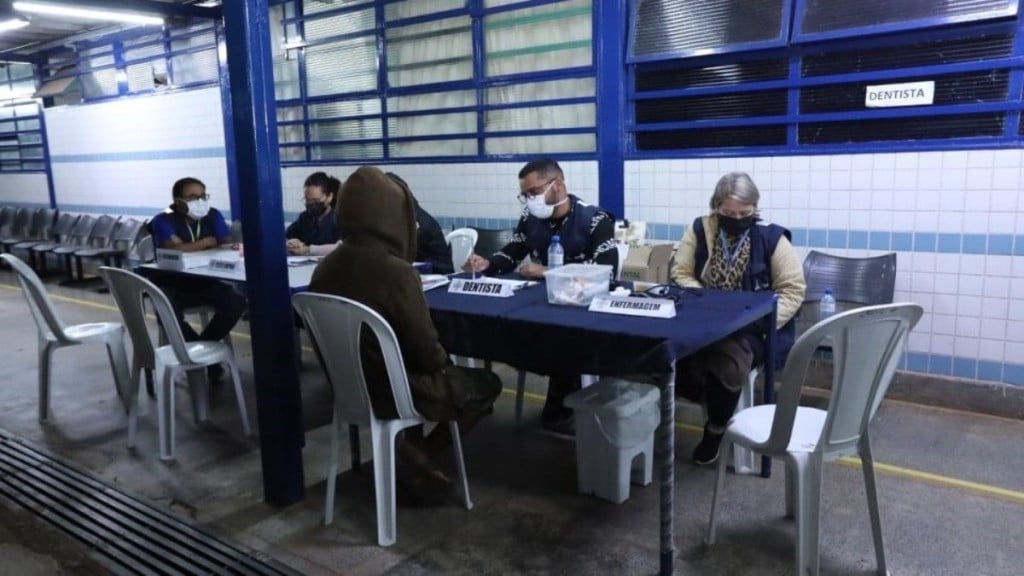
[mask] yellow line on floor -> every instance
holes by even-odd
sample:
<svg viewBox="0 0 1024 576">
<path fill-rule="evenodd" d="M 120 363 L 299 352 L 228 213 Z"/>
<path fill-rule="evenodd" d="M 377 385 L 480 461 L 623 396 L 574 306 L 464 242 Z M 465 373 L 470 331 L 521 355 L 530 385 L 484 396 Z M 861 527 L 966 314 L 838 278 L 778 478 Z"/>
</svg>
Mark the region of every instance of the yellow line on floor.
<svg viewBox="0 0 1024 576">
<path fill-rule="evenodd" d="M 878 473 L 933 485 L 1000 499 L 1024 505 L 1024 492 L 1011 490 L 989 485 L 930 473 L 889 464 L 875 462 L 875 471 Z M 862 464 L 859 458 L 853 457 L 843 457 L 837 460 L 840 464 L 854 468 L 861 468 Z"/>
<path fill-rule="evenodd" d="M 1024 504 L 1024 492 L 1007 489 L 989 485 L 950 477 L 879 462 L 875 462 L 875 469 L 876 473 L 905 479 L 931 485 L 948 488 L 1009 501 L 1020 504 Z M 674 428 L 690 433 L 699 434 L 703 432 L 702 427 L 677 421 Z M 841 465 L 854 468 L 861 468 L 861 462 L 857 457 L 843 457 L 837 460 Z M 543 402 L 547 396 L 529 392 L 525 392 L 524 397 L 529 400 L 537 402 Z M 503 392 L 514 397 L 516 390 L 506 387 Z"/>
<path fill-rule="evenodd" d="M 875 470 L 879 473 L 941 487 L 950 488 L 1009 501 L 1024 505 L 1024 492 L 1007 489 L 916 470 L 884 463 L 875 462 Z M 55 300 L 113 312 L 119 311 L 115 306 L 64 296 L 51 294 L 50 297 Z M 855 468 L 861 468 L 860 458 L 844 457 L 837 460 L 840 464 Z M 692 433 L 701 433 L 703 428 L 694 425 L 676 422 L 677 429 Z M 542 403 L 547 396 L 525 391 L 524 398 Z M 0 283 L 0 288 L 21 292 L 20 287 Z M 231 332 L 231 336 L 252 339 L 249 333 Z M 502 391 L 509 395 L 515 396 L 515 390 L 507 388 Z M 312 351 L 308 347 L 303 347 L 304 351 Z"/>
</svg>

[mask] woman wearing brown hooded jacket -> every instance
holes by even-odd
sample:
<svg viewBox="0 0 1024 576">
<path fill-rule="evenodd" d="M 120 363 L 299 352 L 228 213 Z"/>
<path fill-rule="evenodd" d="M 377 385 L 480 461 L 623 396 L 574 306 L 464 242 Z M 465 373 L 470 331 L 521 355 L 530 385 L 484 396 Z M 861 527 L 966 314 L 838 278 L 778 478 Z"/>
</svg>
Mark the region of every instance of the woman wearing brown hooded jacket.
<svg viewBox="0 0 1024 576">
<path fill-rule="evenodd" d="M 459 421 L 460 432 L 465 432 L 490 410 L 501 389 L 500 379 L 490 371 L 458 367 L 450 364 L 431 320 L 419 276 L 411 264 L 416 254 L 416 220 L 414 199 L 377 168 L 365 166 L 356 170 L 344 184 L 338 201 L 337 220 L 343 243 L 319 264 L 312 277 L 310 290 L 350 298 L 374 309 L 391 325 L 402 353 L 415 408 L 429 421 Z M 438 426 L 424 442 L 419 427 L 406 432 L 398 441 L 399 481 L 414 491 L 413 497 L 430 498 L 424 491 L 437 492 L 438 482 L 448 483 L 447 479 L 431 461 L 450 444 L 447 426 Z M 397 416 L 378 342 L 369 331 L 364 331 L 361 353 L 369 393 L 375 414 L 380 418 L 393 418 Z"/>
</svg>

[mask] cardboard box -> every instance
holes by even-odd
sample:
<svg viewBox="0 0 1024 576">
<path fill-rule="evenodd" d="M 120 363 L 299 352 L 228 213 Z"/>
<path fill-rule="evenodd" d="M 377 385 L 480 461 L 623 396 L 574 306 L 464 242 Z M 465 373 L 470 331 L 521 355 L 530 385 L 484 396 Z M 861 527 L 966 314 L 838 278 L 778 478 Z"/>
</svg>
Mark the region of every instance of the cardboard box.
<svg viewBox="0 0 1024 576">
<path fill-rule="evenodd" d="M 659 244 L 653 245 L 630 246 L 620 274 L 620 279 L 624 281 L 642 281 L 660 283 L 667 283 L 670 273 L 669 266 L 674 250 L 673 244 Z"/>
</svg>

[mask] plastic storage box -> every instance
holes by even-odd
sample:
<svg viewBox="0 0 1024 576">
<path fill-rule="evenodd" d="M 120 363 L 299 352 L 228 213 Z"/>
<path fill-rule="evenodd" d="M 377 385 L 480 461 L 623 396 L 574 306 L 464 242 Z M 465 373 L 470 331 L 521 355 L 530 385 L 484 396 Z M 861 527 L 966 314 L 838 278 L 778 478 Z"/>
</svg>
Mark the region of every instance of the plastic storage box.
<svg viewBox="0 0 1024 576">
<path fill-rule="evenodd" d="M 548 302 L 552 304 L 564 305 L 589 306 L 594 297 L 609 292 L 612 270 L 612 266 L 597 264 L 571 264 L 548 270 L 544 272 L 546 284 Z"/>
<path fill-rule="evenodd" d="M 576 411 L 576 443 L 579 493 L 591 494 L 618 504 L 629 498 L 630 481 L 646 486 L 652 481 L 654 433 L 660 421 L 659 390 L 653 386 L 616 379 L 603 379 L 597 383 L 574 393 L 566 398 L 565 404 Z"/>
</svg>

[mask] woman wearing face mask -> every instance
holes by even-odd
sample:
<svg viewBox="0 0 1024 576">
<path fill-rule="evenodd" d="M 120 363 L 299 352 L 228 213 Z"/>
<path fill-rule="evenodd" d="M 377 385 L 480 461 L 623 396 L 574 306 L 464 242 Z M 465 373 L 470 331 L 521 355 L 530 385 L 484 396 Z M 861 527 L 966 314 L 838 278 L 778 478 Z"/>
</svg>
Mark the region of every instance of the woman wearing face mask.
<svg viewBox="0 0 1024 576">
<path fill-rule="evenodd" d="M 304 197 L 306 209 L 286 230 L 286 246 L 290 255 L 326 255 L 336 247 L 339 238 L 334 207 L 342 184 L 339 180 L 322 172 L 315 172 L 308 177 L 304 184 Z"/>
<path fill-rule="evenodd" d="M 749 176 L 739 171 L 720 177 L 710 201 L 711 214 L 696 219 L 684 235 L 677 251 L 671 278 L 682 287 L 751 291 L 773 290 L 778 296 L 774 367 L 781 368 L 795 339 L 795 316 L 803 302 L 806 285 L 800 260 L 790 242 L 790 231 L 778 225 L 760 223 L 758 211 L 759 191 Z M 751 369 L 766 361 L 763 328 L 748 327 L 685 358 L 677 364 L 677 395 L 707 405 L 707 416 L 703 437 L 693 453 L 694 462 L 701 465 L 715 462 L 724 430 L 736 407 L 742 387 Z"/>
</svg>

